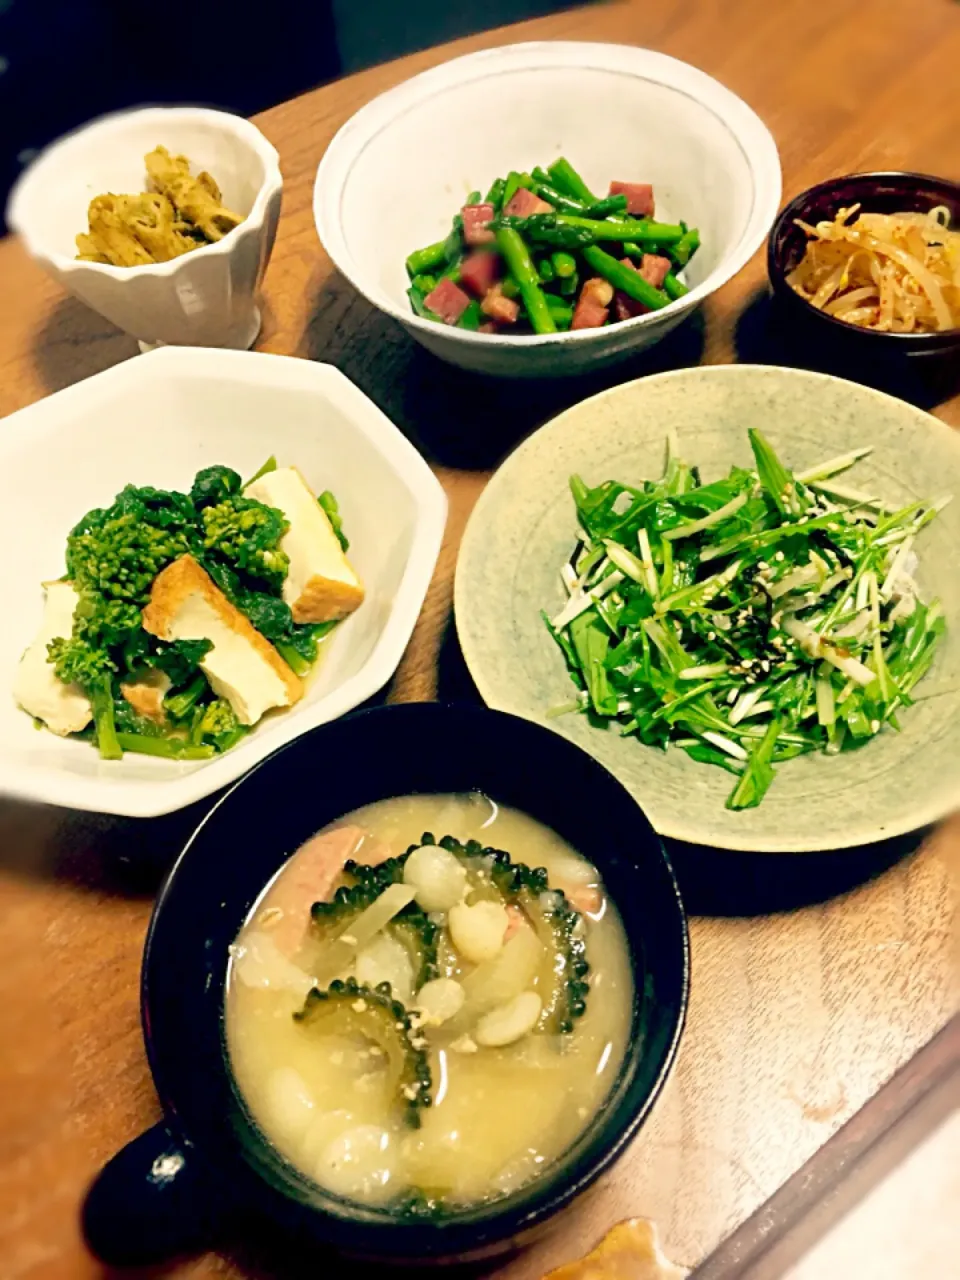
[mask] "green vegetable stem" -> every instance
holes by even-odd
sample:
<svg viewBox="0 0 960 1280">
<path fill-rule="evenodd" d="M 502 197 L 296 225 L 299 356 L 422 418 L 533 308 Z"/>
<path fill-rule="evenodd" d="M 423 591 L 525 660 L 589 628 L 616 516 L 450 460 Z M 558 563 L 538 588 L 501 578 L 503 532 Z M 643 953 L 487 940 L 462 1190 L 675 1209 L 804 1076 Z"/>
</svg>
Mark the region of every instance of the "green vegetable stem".
<svg viewBox="0 0 960 1280">
<path fill-rule="evenodd" d="M 406 269 L 412 281 L 418 275 L 434 271 L 446 264 L 446 255 L 447 239 L 444 239 L 410 254 L 406 261 Z"/>
<path fill-rule="evenodd" d="M 496 231 L 497 243 L 510 273 L 518 285 L 530 323 L 536 333 L 544 334 L 557 332 L 557 328 L 546 302 L 545 297 L 538 280 L 537 272 L 520 232 L 510 227 L 501 227 Z"/>
<path fill-rule="evenodd" d="M 583 257 L 596 273 L 622 292 L 653 310 L 659 309 L 667 305 L 670 300 L 665 292 L 651 285 L 632 267 L 625 265 L 597 246 L 589 246 L 583 250 Z"/>
<path fill-rule="evenodd" d="M 548 167 L 548 172 L 553 184 L 557 189 L 589 206 L 596 203 L 596 198 L 590 190 L 580 175 L 566 158 L 561 157 Z"/>
<path fill-rule="evenodd" d="M 621 734 L 661 748 L 673 743 L 699 762 L 713 764 L 737 776 L 726 806 L 736 811 L 760 805 L 782 763 L 815 750 L 830 755 L 857 748 L 882 732 L 899 729 L 899 715 L 916 700 L 915 688 L 929 671 L 945 628 L 941 605 L 922 601 L 910 567 L 918 537 L 946 503 L 912 502 L 896 511 L 834 479 L 870 450 L 856 450 L 798 475 L 790 471 L 760 431 L 748 431 L 755 467 L 733 467 L 727 476 L 705 485 L 670 445 L 661 479 L 628 484 L 609 481 L 590 489 L 578 476 L 570 481 L 582 538 L 562 573 L 570 598 L 546 626 L 561 652 L 578 694 L 573 708 L 617 723 Z"/>
</svg>

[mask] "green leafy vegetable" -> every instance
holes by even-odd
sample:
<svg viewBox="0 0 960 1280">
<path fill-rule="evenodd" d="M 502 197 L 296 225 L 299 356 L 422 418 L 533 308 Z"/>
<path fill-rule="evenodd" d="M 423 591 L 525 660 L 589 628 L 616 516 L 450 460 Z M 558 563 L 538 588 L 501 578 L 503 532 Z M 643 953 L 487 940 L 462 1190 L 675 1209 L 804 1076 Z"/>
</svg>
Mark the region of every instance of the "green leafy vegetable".
<svg viewBox="0 0 960 1280">
<path fill-rule="evenodd" d="M 821 488 L 824 479 L 852 466 L 870 450 L 859 450 L 795 476 L 759 431 L 749 431 L 756 469 L 732 468 L 727 476 L 706 484 L 669 444 L 661 479 L 632 485 L 609 481 L 592 488 L 575 475 L 570 484 L 582 537 L 562 575 L 570 597 L 562 610 L 544 622 L 560 648 L 578 693 L 573 709 L 601 717 L 648 746 L 678 745 L 695 760 L 723 767 L 739 779 L 727 802 L 732 810 L 758 806 L 774 780 L 776 766 L 803 753 L 853 750 L 887 728 L 898 729 L 898 712 L 912 704 L 914 687 L 930 669 L 945 623 L 938 602 L 922 603 L 913 575 L 915 539 L 945 503 L 913 503 L 893 513 L 837 485 Z"/>
<path fill-rule="evenodd" d="M 167 644 L 158 644 L 149 664 L 166 673 L 174 689 L 184 685 L 196 671 L 200 663 L 213 646 L 211 641 L 203 639 L 180 640 Z"/>
<path fill-rule="evenodd" d="M 230 468 L 220 465 L 214 465 L 198 472 L 191 488 L 191 499 L 198 509 L 219 503 L 241 491 L 242 483 L 240 475 Z"/>
<path fill-rule="evenodd" d="M 183 640 L 165 645 L 142 629 L 142 612 L 158 574 L 181 555 L 193 554 L 228 598 L 266 638 L 277 643 L 298 674 L 305 675 L 318 655 L 318 641 L 335 623 L 297 626 L 281 593 L 290 562 L 278 545 L 289 526 L 281 511 L 243 496 L 241 476 L 229 467 L 217 465 L 198 471 L 189 494 L 127 485 L 109 507 L 92 509 L 72 529 L 66 541 L 66 576 L 78 594 L 72 635 L 51 642 L 47 654 L 59 679 L 82 688 L 91 701 L 94 724 L 83 736 L 96 741 L 103 758 L 115 759 L 127 748 L 180 758 L 198 758 L 230 748 L 247 730 L 237 723 L 229 704 L 217 699 L 198 666 L 213 645 L 208 640 Z M 164 701 L 167 727 L 138 716 L 120 694 L 120 681 L 138 678 L 153 669 L 166 673 L 172 686 Z M 320 499 L 344 547 L 348 545 L 334 498 L 327 492 Z M 126 748 L 126 741 L 147 738 L 155 745 Z M 254 478 L 277 468 L 272 456 Z M 193 738 L 190 752 L 185 732 Z"/>
</svg>

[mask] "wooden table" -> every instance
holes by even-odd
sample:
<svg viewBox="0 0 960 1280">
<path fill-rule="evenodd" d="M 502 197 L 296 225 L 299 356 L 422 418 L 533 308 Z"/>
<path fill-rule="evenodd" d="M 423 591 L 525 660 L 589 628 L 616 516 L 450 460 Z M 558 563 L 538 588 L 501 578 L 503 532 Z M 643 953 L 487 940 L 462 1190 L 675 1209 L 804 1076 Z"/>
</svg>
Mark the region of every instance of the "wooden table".
<svg viewBox="0 0 960 1280">
<path fill-rule="evenodd" d="M 651 1121 L 602 1191 L 574 1210 L 555 1236 L 495 1274 L 527 1280 L 586 1247 L 619 1218 L 640 1213 L 656 1218 L 674 1259 L 693 1266 L 791 1174 L 943 1024 L 957 1006 L 956 953 L 951 949 L 952 887 L 960 867 L 960 823 L 896 849 L 800 859 L 749 858 L 679 849 L 675 855 L 693 910 L 693 997 L 679 1065 Z M 286 187 L 279 237 L 267 277 L 262 349 L 335 362 L 372 396 L 432 459 L 452 503 L 448 537 L 424 613 L 388 696 L 407 700 L 471 694 L 450 626 L 452 572 L 465 520 L 492 466 L 513 441 L 585 391 L 568 384 L 546 393 L 473 382 L 421 354 L 397 327 L 376 315 L 329 266 L 314 233 L 310 201 L 314 168 L 337 127 L 374 94 L 454 54 L 512 39 L 581 38 L 647 45 L 695 63 L 743 95 L 770 125 L 780 146 L 787 196 L 825 176 L 873 166 L 960 174 L 956 73 L 960 60 L 960 6 L 943 0 L 639 0 L 565 13 L 406 58 L 280 105 L 257 121 L 280 152 Z M 80 1244 L 76 1214 L 84 1187 L 105 1157 L 158 1117 L 138 1027 L 137 975 L 142 941 L 159 872 L 195 814 L 143 825 L 3 802 L 0 809 L 0 1266 L 5 1280 L 83 1280 L 103 1274 Z M 0 244 L 0 415 L 135 354 L 133 343 L 56 288 L 10 241 Z M 693 321 L 626 376 L 687 363 L 764 358 L 764 268 L 759 254 Z M 288 1260 L 278 1272 L 263 1240 L 162 1270 L 165 1277 L 288 1276 L 298 1271 Z M 936 410 L 947 421 L 960 426 L 960 398 Z"/>
</svg>

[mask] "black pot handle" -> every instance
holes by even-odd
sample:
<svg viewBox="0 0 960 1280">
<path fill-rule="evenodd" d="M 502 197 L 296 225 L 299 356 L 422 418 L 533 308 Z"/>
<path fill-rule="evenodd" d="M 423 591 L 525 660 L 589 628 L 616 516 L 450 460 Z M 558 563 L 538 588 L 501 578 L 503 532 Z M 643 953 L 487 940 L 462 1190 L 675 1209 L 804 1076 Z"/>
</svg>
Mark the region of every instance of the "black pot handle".
<svg viewBox="0 0 960 1280">
<path fill-rule="evenodd" d="M 162 1261 L 181 1253 L 194 1251 L 210 1243 L 223 1214 L 194 1149 L 174 1135 L 162 1122 L 139 1136 L 110 1159 L 89 1190 L 82 1211 L 83 1232 L 90 1250 L 102 1261 L 112 1266 L 135 1266 Z"/>
</svg>

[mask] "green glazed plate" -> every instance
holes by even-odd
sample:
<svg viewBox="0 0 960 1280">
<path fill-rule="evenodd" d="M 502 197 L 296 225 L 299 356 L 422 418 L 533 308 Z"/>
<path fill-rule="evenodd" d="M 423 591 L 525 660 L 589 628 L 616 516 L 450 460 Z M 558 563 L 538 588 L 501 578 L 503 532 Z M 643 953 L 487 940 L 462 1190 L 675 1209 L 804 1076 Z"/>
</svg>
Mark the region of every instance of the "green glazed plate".
<svg viewBox="0 0 960 1280">
<path fill-rule="evenodd" d="M 493 477 L 471 517 L 460 552 L 455 591 L 456 624 L 465 660 L 488 705 L 543 723 L 586 749 L 626 785 L 663 836 L 719 848 L 771 852 L 828 850 L 863 845 L 922 828 L 960 805 L 960 433 L 906 403 L 850 382 L 800 370 L 752 365 L 696 368 L 640 379 L 588 399 L 557 417 L 520 446 Z M 958 495 L 918 540 L 919 582 L 925 598 L 940 597 L 949 627 L 934 667 L 917 691 L 920 700 L 903 714 L 901 734 L 888 730 L 858 752 L 802 757 L 779 767 L 775 782 L 759 808 L 737 813 L 724 809 L 731 782 L 727 772 L 691 761 L 680 749 L 659 750 L 592 725 L 579 713 L 547 719 L 548 710 L 570 701 L 573 689 L 560 652 L 542 625 L 540 609 L 555 615 L 566 598 L 559 573 L 576 540 L 575 513 L 567 479 L 579 472 L 591 486 L 613 478 L 630 483 L 660 475 L 667 431 L 676 431 L 684 460 L 700 466 L 705 483 L 724 474 L 733 463 L 752 467 L 747 428 L 760 428 L 789 467 L 799 470 L 864 444 L 875 450 L 842 480 L 895 503 Z"/>
</svg>

